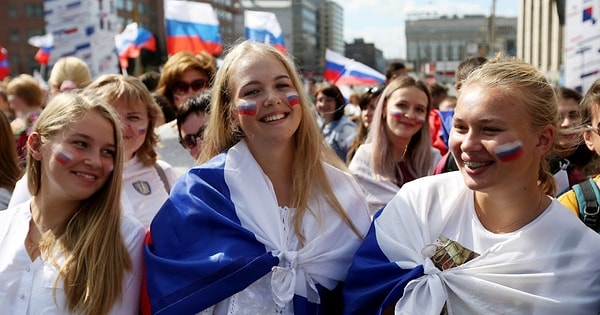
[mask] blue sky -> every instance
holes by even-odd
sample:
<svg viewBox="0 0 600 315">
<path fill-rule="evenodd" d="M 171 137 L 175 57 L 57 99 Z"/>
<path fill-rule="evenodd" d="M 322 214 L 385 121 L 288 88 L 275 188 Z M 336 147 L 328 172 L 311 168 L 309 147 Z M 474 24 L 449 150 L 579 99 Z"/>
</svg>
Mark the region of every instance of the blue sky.
<svg viewBox="0 0 600 315">
<path fill-rule="evenodd" d="M 382 50 L 385 58 L 405 58 L 405 49 L 404 22 L 407 18 L 411 19 L 418 15 L 427 14 L 450 15 L 479 14 L 490 15 L 492 6 L 492 0 L 434 0 L 428 1 L 414 0 L 334 0 L 344 8 L 344 38 L 346 42 L 353 42 L 354 38 L 362 38 L 368 43 L 374 43 L 377 48 Z M 496 16 L 517 17 L 519 12 L 519 0 L 496 0 Z"/>
</svg>

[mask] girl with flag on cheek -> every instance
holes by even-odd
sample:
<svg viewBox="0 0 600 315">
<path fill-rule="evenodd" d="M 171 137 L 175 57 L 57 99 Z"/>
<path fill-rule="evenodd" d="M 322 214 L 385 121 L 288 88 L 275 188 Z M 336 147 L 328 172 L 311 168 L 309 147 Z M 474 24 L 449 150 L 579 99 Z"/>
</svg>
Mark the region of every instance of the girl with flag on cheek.
<svg viewBox="0 0 600 315">
<path fill-rule="evenodd" d="M 247 41 L 233 48 L 226 56 L 216 78 L 209 118 L 200 159 L 203 164 L 191 170 L 178 182 L 169 198 L 151 224 L 145 255 L 148 304 L 143 304 L 145 312 L 182 314 L 336 314 L 341 310 L 341 283 L 345 277 L 351 258 L 368 227 L 369 219 L 366 202 L 358 186 L 341 161 L 324 141 L 292 61 L 270 45 Z"/>
<path fill-rule="evenodd" d="M 559 128 L 556 97 L 552 86 L 538 69 L 521 61 L 498 56 L 473 72 L 462 85 L 455 110 L 450 138 L 450 148 L 460 170 L 415 180 L 404 185 L 393 199 L 375 217 L 368 235 L 356 254 L 345 285 L 345 314 L 380 314 L 386 310 L 400 314 L 596 314 L 600 309 L 600 264 L 600 236 L 584 225 L 554 198 L 555 183 L 546 158 L 554 149 Z"/>
<path fill-rule="evenodd" d="M 75 93 L 63 93 L 53 97 L 36 122 L 28 139 L 27 172 L 29 190 L 33 197 L 29 200 L 5 211 L 0 211 L 0 301 L 6 314 L 40 314 L 44 313 L 65 314 L 137 314 L 141 279 L 142 247 L 144 229 L 136 220 L 121 216 L 120 200 L 122 161 L 122 143 L 117 114 L 103 101 L 91 95 Z"/>
</svg>

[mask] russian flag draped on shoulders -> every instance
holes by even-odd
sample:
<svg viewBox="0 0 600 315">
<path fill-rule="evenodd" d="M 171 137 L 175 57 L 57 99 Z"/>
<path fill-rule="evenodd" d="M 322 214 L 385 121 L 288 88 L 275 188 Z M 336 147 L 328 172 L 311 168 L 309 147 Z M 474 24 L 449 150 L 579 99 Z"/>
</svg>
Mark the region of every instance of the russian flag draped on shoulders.
<svg viewBox="0 0 600 315">
<path fill-rule="evenodd" d="M 115 35 L 115 42 L 119 58 L 121 68 L 128 68 L 128 58 L 135 58 L 139 57 L 141 49 L 147 49 L 151 51 L 156 51 L 156 42 L 152 33 L 148 30 L 142 27 L 139 27 L 137 23 L 134 22 L 127 25 L 122 33 Z"/>
<path fill-rule="evenodd" d="M 34 36 L 28 39 L 28 43 L 33 46 L 39 48 L 34 58 L 39 64 L 43 65 L 47 65 L 50 59 L 50 53 L 53 47 L 53 43 L 54 39 L 53 35 L 50 32 L 42 36 Z"/>
<path fill-rule="evenodd" d="M 286 53 L 286 49 L 282 30 L 275 14 L 271 12 L 245 10 L 245 30 L 247 39 L 269 44 L 273 46 L 283 53 Z"/>
<path fill-rule="evenodd" d="M 329 300 L 322 295 L 335 289 L 340 293 L 338 284 L 344 280 L 353 255 L 361 240 L 350 229 L 322 200 L 309 200 L 309 211 L 323 215 L 318 222 L 310 214 L 304 218 L 302 229 L 306 238 L 304 246 L 296 250 L 288 249 L 286 234 L 281 222 L 281 213 L 271 184 L 243 140 L 226 152 L 191 170 L 175 184 L 170 196 L 152 222 L 145 248 L 146 278 L 146 291 L 152 314 L 190 314 L 200 312 L 238 293 L 267 275 L 273 291 L 259 303 L 281 306 L 293 303 L 294 314 L 322 314 Z M 326 171 L 340 202 L 361 233 L 366 233 L 370 222 L 366 202 L 360 196 L 360 189 L 350 175 L 325 164 Z"/>
<path fill-rule="evenodd" d="M 338 86 L 345 85 L 374 85 L 385 82 L 385 75 L 363 64 L 352 59 L 347 58 L 344 56 L 329 49 L 327 49 L 325 58 L 326 62 L 324 74 L 324 79 Z"/>
<path fill-rule="evenodd" d="M 205 51 L 215 56 L 219 55 L 223 49 L 222 40 L 219 31 L 219 22 L 216 14 L 210 4 L 189 1 L 171 0 L 165 1 L 165 13 L 167 40 L 167 51 L 170 56 L 180 51 L 189 51 L 196 54 Z"/>
</svg>

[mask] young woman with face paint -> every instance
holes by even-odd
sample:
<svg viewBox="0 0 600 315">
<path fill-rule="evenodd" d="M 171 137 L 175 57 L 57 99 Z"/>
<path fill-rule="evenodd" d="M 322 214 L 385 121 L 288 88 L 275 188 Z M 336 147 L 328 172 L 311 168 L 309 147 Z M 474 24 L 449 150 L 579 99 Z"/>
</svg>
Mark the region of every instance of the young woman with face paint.
<svg viewBox="0 0 600 315">
<path fill-rule="evenodd" d="M 116 109 L 119 114 L 124 146 L 124 159 L 122 203 L 124 211 L 138 219 L 146 228 L 162 204 L 168 197 L 170 189 L 178 177 L 169 164 L 157 158 L 156 148 L 157 142 L 157 137 L 154 131 L 160 111 L 147 89 L 138 78 L 119 75 L 102 75 L 85 88 L 85 90 L 97 95 Z M 13 206 L 29 198 L 29 194 L 24 190 L 24 177 L 17 184 L 9 205 Z"/>
<path fill-rule="evenodd" d="M 301 81 L 291 60 L 269 45 L 247 41 L 234 47 L 226 56 L 216 76 L 209 118 L 200 159 L 204 163 L 189 171 L 178 183 L 168 200 L 152 222 L 146 256 L 147 293 L 150 303 L 146 311 L 188 314 L 333 314 L 340 311 L 340 286 L 348 268 L 350 260 L 369 224 L 367 205 L 358 185 L 347 171 L 343 163 L 327 146 L 316 123 L 308 95 L 303 92 Z"/>
<path fill-rule="evenodd" d="M 117 114 L 109 105 L 95 96 L 79 93 L 63 93 L 53 97 L 36 122 L 28 138 L 27 173 L 29 190 L 33 198 L 13 208 L 0 212 L 0 299 L 3 314 L 138 314 L 142 266 L 142 246 L 145 230 L 139 222 L 122 215 L 120 199 L 122 171 L 122 141 Z"/>
<path fill-rule="evenodd" d="M 585 226 L 554 198 L 555 182 L 549 170 L 546 155 L 553 151 L 559 130 L 556 98 L 553 88 L 542 72 L 533 66 L 517 60 L 498 56 L 473 72 L 463 84 L 459 94 L 450 140 L 450 148 L 461 172 L 451 172 L 419 179 L 404 185 L 398 193 L 374 219 L 371 230 L 357 252 L 345 285 L 345 313 L 350 314 L 377 314 L 383 310 L 405 314 L 597 314 L 600 309 L 600 236 Z"/>
<path fill-rule="evenodd" d="M 386 86 L 378 100 L 377 104 L 366 142 L 359 147 L 349 165 L 350 171 L 355 175 L 366 194 L 371 212 L 374 213 L 386 204 L 396 193 L 403 184 L 423 176 L 431 175 L 435 165 L 440 158 L 439 151 L 432 147 L 429 134 L 428 117 L 430 98 L 429 90 L 426 84 L 409 76 L 402 76 L 393 80 Z"/>
</svg>

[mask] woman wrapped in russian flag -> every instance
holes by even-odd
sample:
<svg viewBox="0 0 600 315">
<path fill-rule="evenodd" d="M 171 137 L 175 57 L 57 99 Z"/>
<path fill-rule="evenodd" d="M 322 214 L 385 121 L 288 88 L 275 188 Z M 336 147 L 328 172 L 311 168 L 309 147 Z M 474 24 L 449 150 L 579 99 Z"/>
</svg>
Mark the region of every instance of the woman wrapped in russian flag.
<svg viewBox="0 0 600 315">
<path fill-rule="evenodd" d="M 302 91 L 302 85 L 292 61 L 269 45 L 247 41 L 234 47 L 226 56 L 215 80 L 209 121 L 207 125 L 199 166 L 192 169 L 176 183 L 169 198 L 152 222 L 145 249 L 147 303 L 142 302 L 144 311 L 160 314 L 332 314 L 341 312 L 341 286 L 355 252 L 367 231 L 370 221 L 366 200 L 357 184 L 342 162 L 325 143 L 311 111 L 309 97 Z"/>
<path fill-rule="evenodd" d="M 357 251 L 344 286 L 344 314 L 597 314 L 600 310 L 600 236 L 586 226 L 554 198 L 556 187 L 546 158 L 554 149 L 560 135 L 556 97 L 552 86 L 540 71 L 533 66 L 514 59 L 498 56 L 472 73 L 462 85 L 455 111 L 450 139 L 450 148 L 460 171 L 421 178 L 405 184 L 385 208 L 377 213 L 365 240 Z"/>
</svg>

